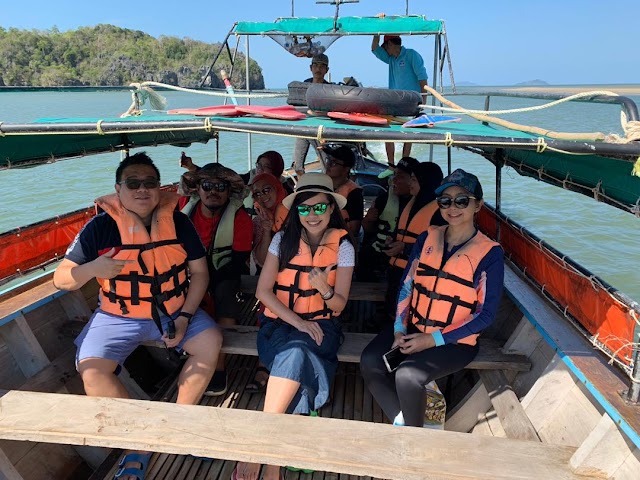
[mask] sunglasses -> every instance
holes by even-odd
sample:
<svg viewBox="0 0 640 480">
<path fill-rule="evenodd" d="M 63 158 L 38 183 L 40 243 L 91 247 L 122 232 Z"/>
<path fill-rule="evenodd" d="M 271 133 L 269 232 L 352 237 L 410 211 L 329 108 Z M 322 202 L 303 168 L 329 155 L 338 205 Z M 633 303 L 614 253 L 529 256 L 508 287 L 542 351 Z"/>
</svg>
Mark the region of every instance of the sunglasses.
<svg viewBox="0 0 640 480">
<path fill-rule="evenodd" d="M 327 167 L 336 166 L 344 167 L 346 166 L 345 164 L 338 161 L 331 157 L 329 157 L 326 162 Z"/>
<path fill-rule="evenodd" d="M 318 203 L 312 206 L 304 204 L 297 205 L 298 214 L 301 216 L 308 216 L 312 209 L 316 215 L 322 215 L 326 212 L 328 207 L 328 203 Z"/>
<path fill-rule="evenodd" d="M 160 184 L 158 179 L 154 178 L 148 178 L 143 180 L 132 178 L 130 178 L 116 183 L 121 185 L 125 185 L 130 190 L 137 190 L 141 188 L 141 186 L 146 189 L 154 189 L 158 188 Z"/>
<path fill-rule="evenodd" d="M 270 194 L 273 190 L 273 188 L 269 186 L 267 186 L 260 190 L 253 192 L 253 198 L 258 199 L 262 196 Z"/>
<path fill-rule="evenodd" d="M 200 187 L 203 191 L 208 192 L 214 191 L 220 192 L 224 192 L 228 188 L 228 184 L 224 182 L 213 182 L 205 180 L 200 182 Z"/>
<path fill-rule="evenodd" d="M 469 205 L 471 199 L 476 199 L 476 197 L 468 195 L 460 195 L 454 198 L 443 196 L 439 197 L 436 199 L 438 206 L 442 209 L 446 209 L 450 208 L 454 203 L 457 209 L 466 209 Z"/>
</svg>

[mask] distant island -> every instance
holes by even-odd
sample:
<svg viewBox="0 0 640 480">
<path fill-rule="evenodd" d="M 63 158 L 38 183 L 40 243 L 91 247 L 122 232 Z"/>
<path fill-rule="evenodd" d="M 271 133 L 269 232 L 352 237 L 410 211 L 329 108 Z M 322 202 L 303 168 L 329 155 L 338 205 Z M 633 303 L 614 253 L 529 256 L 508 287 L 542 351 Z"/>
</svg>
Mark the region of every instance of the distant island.
<svg viewBox="0 0 640 480">
<path fill-rule="evenodd" d="M 61 33 L 56 27 L 48 31 L 9 29 L 0 28 L 0 86 L 31 86 L 46 87 L 69 86 L 125 86 L 135 82 L 153 81 L 186 87 L 199 87 L 220 44 L 210 44 L 190 39 L 162 36 L 157 39 L 141 31 L 103 24 L 92 27 L 85 27 Z M 222 89 L 225 85 L 218 75 L 221 69 L 230 70 L 229 59 L 225 52 L 218 60 L 215 71 L 206 78 L 205 86 Z M 250 84 L 252 89 L 264 89 L 264 80 L 260 66 L 251 59 L 249 65 Z M 233 70 L 231 81 L 237 85 L 246 85 L 244 67 Z M 236 61 L 244 66 L 244 55 L 239 53 Z"/>
<path fill-rule="evenodd" d="M 547 86 L 551 85 L 547 82 L 543 80 L 537 79 L 533 80 L 522 82 L 513 85 L 518 87 L 525 86 Z"/>
</svg>

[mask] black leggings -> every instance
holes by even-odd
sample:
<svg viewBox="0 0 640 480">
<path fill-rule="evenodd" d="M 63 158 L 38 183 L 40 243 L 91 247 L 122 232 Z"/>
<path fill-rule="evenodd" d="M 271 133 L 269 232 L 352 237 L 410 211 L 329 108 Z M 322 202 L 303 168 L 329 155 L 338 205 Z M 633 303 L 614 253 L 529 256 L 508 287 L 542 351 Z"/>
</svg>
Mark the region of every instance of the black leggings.
<svg viewBox="0 0 640 480">
<path fill-rule="evenodd" d="M 388 373 L 381 356 L 389 350 L 394 340 L 393 326 L 387 327 L 369 343 L 362 353 L 360 364 L 362 374 L 367 387 L 388 418 L 392 421 L 401 411 L 406 426 L 423 426 L 426 403 L 425 386 L 430 382 L 461 370 L 474 359 L 478 351 L 478 346 L 450 344 L 432 348 L 410 355 L 394 373 Z"/>
</svg>

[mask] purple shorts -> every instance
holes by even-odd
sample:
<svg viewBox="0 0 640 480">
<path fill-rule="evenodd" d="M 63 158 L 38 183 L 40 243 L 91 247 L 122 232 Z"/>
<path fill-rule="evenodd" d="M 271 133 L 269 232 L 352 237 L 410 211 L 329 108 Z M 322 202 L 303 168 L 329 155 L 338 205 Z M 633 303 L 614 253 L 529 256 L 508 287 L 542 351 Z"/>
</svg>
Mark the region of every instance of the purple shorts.
<svg viewBox="0 0 640 480">
<path fill-rule="evenodd" d="M 109 314 L 97 309 L 87 324 L 74 342 L 77 347 L 76 364 L 85 358 L 102 358 L 115 361 L 121 366 L 127 357 L 143 342 L 162 342 L 162 335 L 153 319 L 135 319 Z M 180 350 L 187 341 L 204 331 L 211 328 L 217 328 L 215 321 L 199 307 L 195 313 L 184 337 L 176 348 Z M 165 330 L 170 318 L 162 315 L 160 319 Z"/>
</svg>

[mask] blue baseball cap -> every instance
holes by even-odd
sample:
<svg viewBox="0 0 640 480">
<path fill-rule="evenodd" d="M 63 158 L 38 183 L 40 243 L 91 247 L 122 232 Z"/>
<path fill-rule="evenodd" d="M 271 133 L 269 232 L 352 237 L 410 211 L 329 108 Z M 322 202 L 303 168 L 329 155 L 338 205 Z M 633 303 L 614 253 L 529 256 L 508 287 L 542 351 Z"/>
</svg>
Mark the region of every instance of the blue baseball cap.
<svg viewBox="0 0 640 480">
<path fill-rule="evenodd" d="M 439 187 L 435 190 L 435 194 L 439 196 L 448 188 L 454 186 L 459 186 L 463 188 L 473 195 L 476 199 L 481 200 L 483 197 L 483 191 L 479 180 L 476 176 L 461 169 L 457 169 L 449 175 L 443 179 Z"/>
</svg>

